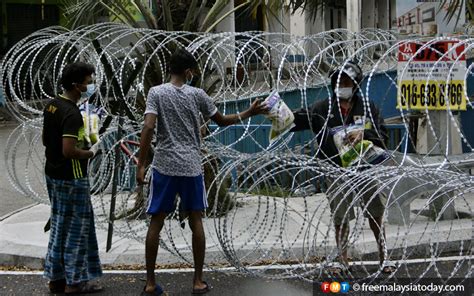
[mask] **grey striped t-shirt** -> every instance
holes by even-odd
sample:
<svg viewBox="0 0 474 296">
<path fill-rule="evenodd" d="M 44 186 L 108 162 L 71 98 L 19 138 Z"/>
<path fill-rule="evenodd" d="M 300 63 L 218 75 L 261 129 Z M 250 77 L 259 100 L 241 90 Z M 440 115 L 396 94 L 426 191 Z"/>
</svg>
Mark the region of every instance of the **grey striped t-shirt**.
<svg viewBox="0 0 474 296">
<path fill-rule="evenodd" d="M 157 142 L 152 166 L 157 169 L 159 173 L 170 176 L 184 176 L 193 177 L 202 174 L 201 155 L 200 148 L 201 140 L 200 136 L 201 114 L 206 120 L 214 115 L 218 111 L 212 100 L 202 89 L 186 85 L 178 87 L 170 83 L 166 83 L 158 86 L 152 87 L 149 91 L 146 104 L 146 109 L 145 114 L 152 113 L 157 115 Z"/>
</svg>

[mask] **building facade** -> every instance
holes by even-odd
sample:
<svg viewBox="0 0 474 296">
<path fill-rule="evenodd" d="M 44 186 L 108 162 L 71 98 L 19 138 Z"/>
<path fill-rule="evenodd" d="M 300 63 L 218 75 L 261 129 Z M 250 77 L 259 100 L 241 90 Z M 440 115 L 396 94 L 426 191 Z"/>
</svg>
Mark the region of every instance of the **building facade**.
<svg viewBox="0 0 474 296">
<path fill-rule="evenodd" d="M 45 27 L 57 25 L 64 25 L 66 21 L 60 9 L 60 0 L 2 0 L 0 3 L 0 38 L 0 56 L 4 54 L 11 46 L 25 37 L 37 30 Z"/>
</svg>

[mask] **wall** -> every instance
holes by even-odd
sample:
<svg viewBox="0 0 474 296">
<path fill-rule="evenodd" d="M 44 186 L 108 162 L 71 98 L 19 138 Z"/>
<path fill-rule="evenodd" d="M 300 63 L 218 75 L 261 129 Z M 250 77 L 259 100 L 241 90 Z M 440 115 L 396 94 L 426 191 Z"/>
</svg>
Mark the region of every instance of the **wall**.
<svg viewBox="0 0 474 296">
<path fill-rule="evenodd" d="M 289 33 L 295 36 L 303 36 L 307 35 L 306 28 L 305 23 L 306 25 L 306 14 L 300 9 L 299 9 L 292 15 L 290 15 L 289 24 L 290 22 L 290 28 Z"/>
<path fill-rule="evenodd" d="M 378 1 L 378 10 L 377 15 L 378 13 L 378 19 L 377 28 L 383 29 L 387 30 L 390 29 L 390 5 L 389 1 Z"/>
<path fill-rule="evenodd" d="M 389 0 L 390 12 L 390 29 L 395 28 L 397 28 L 397 16 L 396 1 L 398 0 Z"/>
<path fill-rule="evenodd" d="M 235 15 L 236 14 L 232 13 L 216 26 L 216 32 L 235 32 Z M 234 8 L 234 1 L 230 0 L 228 4 L 221 14 L 220 14 L 218 18 L 222 17 L 224 14 Z"/>
<path fill-rule="evenodd" d="M 392 117 L 400 116 L 400 112 L 396 107 L 397 90 L 395 85 L 397 77 L 397 71 L 390 71 L 383 73 L 375 74 L 372 78 L 369 85 L 368 93 L 364 93 L 380 109 L 382 117 L 386 119 Z M 248 131 L 252 133 L 252 137 L 247 137 L 237 143 L 232 147 L 242 152 L 250 153 L 261 151 L 263 147 L 267 147 L 269 143 L 268 136 L 270 128 L 270 122 L 266 120 L 262 115 L 252 118 Z M 474 127 L 474 110 L 470 109 L 460 113 L 461 128 L 465 137 L 470 144 L 474 146 Z M 226 128 L 224 132 L 220 133 L 217 137 L 219 141 L 228 145 L 235 142 L 242 137 L 246 128 L 245 126 L 235 126 Z M 312 104 L 316 101 L 324 99 L 328 97 L 328 88 L 324 86 L 307 89 L 306 97 L 308 106 Z M 302 93 L 298 90 L 279 93 L 292 110 L 301 108 Z M 390 139 L 389 140 L 389 148 L 394 149 L 397 147 L 405 133 L 405 129 L 403 125 L 394 125 L 389 128 Z M 295 133 L 289 144 L 289 147 L 301 146 L 308 142 L 314 136 L 309 130 L 303 133 Z M 226 103 L 226 110 L 227 114 L 240 112 L 248 108 L 248 100 L 235 101 L 234 104 Z M 468 95 L 470 97 L 474 96 L 474 77 L 471 75 L 466 82 Z M 467 145 L 463 144 L 463 152 L 471 152 L 471 150 Z M 364 80 L 362 87 L 365 92 L 368 81 Z M 411 143 L 408 146 L 408 152 L 412 152 Z M 469 60 L 468 66 L 474 61 Z M 213 130 L 217 126 L 211 126 Z"/>
<path fill-rule="evenodd" d="M 375 28 L 377 27 L 378 19 L 378 12 L 376 4 L 376 0 L 363 0 L 365 1 L 360 1 L 362 2 L 361 17 L 361 22 L 362 28 Z"/>
<path fill-rule="evenodd" d="M 58 15 L 57 14 L 58 21 L 51 21 L 51 17 L 47 16 L 39 21 L 30 17 L 12 16 L 7 15 L 8 8 L 15 4 L 26 5 L 27 9 L 31 5 L 35 7 L 35 10 L 40 9 L 42 4 L 41 1 L 25 0 L 3 0 L 0 4 L 1 17 L 2 23 L 0 27 L 2 39 L 0 44 L 2 45 L 1 49 L 5 52 L 8 42 L 11 46 L 12 40 L 8 41 L 8 37 L 9 31 L 8 32 L 9 20 L 14 21 L 15 37 L 14 41 L 21 37 L 22 38 L 45 26 L 54 25 L 59 25 L 66 26 L 67 21 L 58 5 L 62 2 L 59 0 L 45 0 L 43 5 L 51 7 L 57 7 Z M 31 15 L 32 9 L 24 12 L 26 14 Z M 47 12 L 51 12 L 50 8 Z"/>
</svg>

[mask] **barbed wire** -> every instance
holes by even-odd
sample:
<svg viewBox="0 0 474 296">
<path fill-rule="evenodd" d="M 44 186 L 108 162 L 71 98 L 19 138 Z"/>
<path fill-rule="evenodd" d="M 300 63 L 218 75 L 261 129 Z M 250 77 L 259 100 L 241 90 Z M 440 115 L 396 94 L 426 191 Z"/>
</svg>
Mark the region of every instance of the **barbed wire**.
<svg viewBox="0 0 474 296">
<path fill-rule="evenodd" d="M 146 95 L 150 87 L 165 82 L 169 74 L 167 67 L 169 57 L 176 48 L 186 48 L 197 58 L 202 76 L 198 86 L 206 90 L 224 114 L 241 112 L 255 98 L 267 96 L 273 89 L 281 93 L 294 93 L 293 108 L 309 108 L 315 100 L 333 96 L 327 73 L 352 61 L 359 63 L 366 77 L 360 95 L 366 107 L 364 117 L 373 120 L 369 104 L 374 98 L 374 90 L 380 88 L 378 76 L 389 82 L 385 94 L 377 98 L 377 104 L 396 111 L 402 137 L 388 151 L 388 160 L 381 165 L 369 166 L 359 163 L 350 167 L 340 167 L 332 160 L 316 158 L 321 152 L 321 135 L 328 131 L 329 115 L 320 129 L 304 139 L 290 132 L 271 145 L 267 142 L 268 122 L 245 120 L 239 124 L 239 134 L 231 127 L 218 127 L 206 124 L 207 132 L 203 134 L 203 165 L 209 204 L 205 226 L 207 238 L 208 262 L 223 262 L 244 272 L 272 278 L 293 277 L 317 281 L 331 263 L 339 260 L 340 251 L 335 244 L 334 226 L 337 211 L 347 202 L 343 220 L 349 221 L 351 209 L 356 209 L 348 241 L 344 245 L 350 252 L 353 262 L 369 257 L 378 260 L 377 247 L 364 216 L 371 215 L 368 205 L 382 196 L 388 201 L 382 212 L 387 224 L 383 241 L 385 258 L 396 260 L 398 269 L 392 276 L 411 277 L 405 260 L 421 256 L 427 265 L 426 270 L 412 278 L 419 279 L 433 267 L 440 278 L 447 275 L 437 269 L 437 258 L 453 252 L 461 258 L 447 277 L 453 277 L 461 265 L 471 260 L 471 235 L 461 235 L 471 224 L 474 183 L 469 173 L 473 154 L 466 127 L 461 126 L 457 109 L 447 103 L 445 126 L 438 123 L 428 105 L 419 114 L 435 142 L 426 152 L 409 151 L 408 145 L 417 146 L 409 127 L 411 113 L 401 107 L 393 93 L 401 92 L 396 76 L 399 48 L 409 42 L 419 44 L 417 54 L 426 48 L 436 52 L 436 42 L 451 42 L 456 45 L 443 54 L 427 70 L 426 84 L 438 74 L 437 67 L 453 51 L 462 46 L 462 54 L 470 56 L 474 42 L 468 37 L 419 38 L 399 41 L 393 32 L 369 29 L 356 33 L 339 29 L 302 37 L 279 33 L 253 32 L 208 34 L 131 28 L 120 24 L 105 23 L 82 27 L 73 31 L 58 27 L 52 27 L 38 31 L 19 42 L 7 53 L 2 62 L 1 79 L 11 113 L 20 123 L 7 140 L 5 160 L 9 180 L 20 193 L 40 203 L 49 203 L 44 180 L 44 149 L 41 143 L 42 114 L 45 104 L 59 93 L 58 82 L 62 69 L 72 61 L 85 61 L 96 66 L 96 84 L 101 87 L 89 104 L 102 107 L 109 119 L 101 121 L 105 130 L 101 134 L 103 153 L 90 162 L 89 170 L 94 208 L 99 227 L 107 227 L 111 198 L 112 176 L 117 162 L 119 167 L 115 233 L 143 242 L 148 222 L 144 217 L 148 189 L 137 187 L 134 180 L 138 146 L 130 147 L 130 156 L 121 149 L 121 144 L 139 140 Z M 189 228 L 181 228 L 177 210 L 166 222 L 160 246 L 187 262 L 192 262 Z M 446 85 L 450 84 L 453 71 L 463 70 L 465 86 L 473 74 L 472 65 L 466 66 L 459 55 L 447 64 Z M 458 137 L 469 153 L 451 156 L 446 134 Z M 382 278 L 382 268 L 374 269 L 361 265 L 357 280 Z M 248 268 L 263 263 L 270 265 L 287 262 L 291 266 L 276 273 Z M 398 72 L 405 76 L 415 64 L 415 53 Z M 469 108 L 473 108 L 466 87 L 462 90 Z M 315 192 L 318 187 L 326 187 L 325 194 Z M 334 211 L 330 209 L 330 203 L 336 203 Z M 428 93 L 419 100 L 429 100 Z M 419 246 L 426 252 L 419 255 Z M 119 128 L 123 137 L 117 138 Z"/>
</svg>

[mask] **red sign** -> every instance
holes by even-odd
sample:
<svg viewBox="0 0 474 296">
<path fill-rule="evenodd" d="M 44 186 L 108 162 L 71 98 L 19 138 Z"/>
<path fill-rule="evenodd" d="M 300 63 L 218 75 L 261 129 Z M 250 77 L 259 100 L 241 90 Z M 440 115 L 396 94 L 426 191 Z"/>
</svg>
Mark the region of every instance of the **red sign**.
<svg viewBox="0 0 474 296">
<path fill-rule="evenodd" d="M 326 293 L 330 293 L 330 289 L 331 283 L 328 282 L 324 282 L 321 284 L 321 288 L 322 292 Z"/>
<path fill-rule="evenodd" d="M 407 61 L 418 62 L 435 62 L 439 60 L 442 61 L 465 61 L 466 59 L 464 52 L 465 48 L 464 43 L 460 43 L 456 41 L 441 41 L 432 43 L 428 45 L 421 43 L 410 42 L 399 44 L 399 52 L 398 61 L 401 62 Z"/>
</svg>

